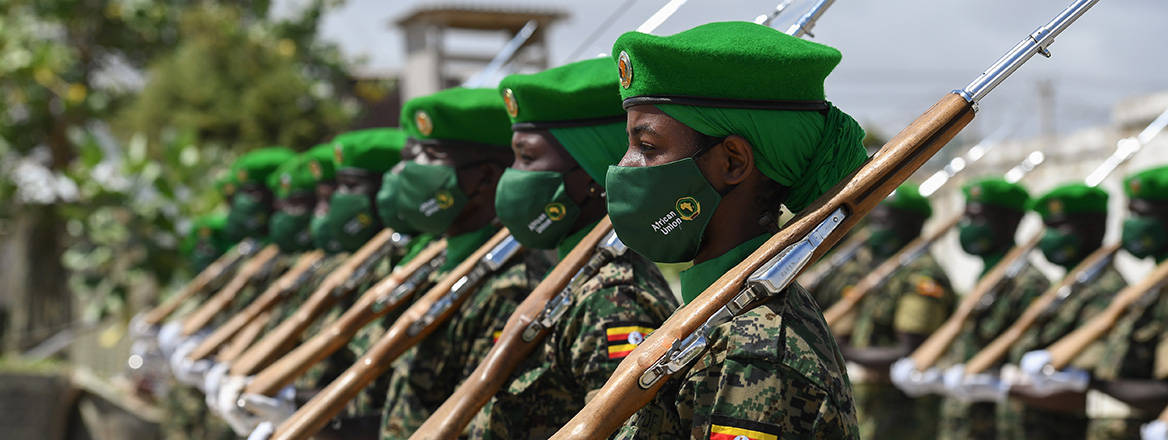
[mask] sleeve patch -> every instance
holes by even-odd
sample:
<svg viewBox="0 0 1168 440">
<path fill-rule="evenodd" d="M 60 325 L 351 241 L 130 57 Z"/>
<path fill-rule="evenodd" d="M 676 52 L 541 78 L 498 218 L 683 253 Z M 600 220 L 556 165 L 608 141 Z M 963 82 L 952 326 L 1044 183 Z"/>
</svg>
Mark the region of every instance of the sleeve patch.
<svg viewBox="0 0 1168 440">
<path fill-rule="evenodd" d="M 493 343 L 497 343 L 501 335 L 502 331 L 503 330 L 494 330 L 492 334 L 492 341 Z"/>
<path fill-rule="evenodd" d="M 778 440 L 779 437 L 777 428 L 766 424 L 752 421 L 736 419 L 725 417 L 714 416 L 711 423 L 709 440 Z"/>
<path fill-rule="evenodd" d="M 914 283 L 916 293 L 920 295 L 935 298 L 942 298 L 944 295 L 944 289 L 935 281 L 931 277 L 923 276 L 917 276 Z"/>
<path fill-rule="evenodd" d="M 632 351 L 650 334 L 655 330 L 655 328 L 637 324 L 621 323 L 613 323 L 605 326 L 605 331 L 607 343 L 607 351 L 609 359 L 618 359 L 626 357 Z"/>
</svg>

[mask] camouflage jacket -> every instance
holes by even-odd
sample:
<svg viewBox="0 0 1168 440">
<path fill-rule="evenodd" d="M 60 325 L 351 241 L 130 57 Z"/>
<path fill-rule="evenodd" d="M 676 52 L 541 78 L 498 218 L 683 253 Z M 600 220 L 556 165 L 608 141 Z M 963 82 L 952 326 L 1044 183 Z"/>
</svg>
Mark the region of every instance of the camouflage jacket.
<svg viewBox="0 0 1168 440">
<path fill-rule="evenodd" d="M 634 252 L 628 252 L 601 267 L 597 275 L 574 283 L 572 305 L 543 341 L 488 403 L 470 427 L 471 438 L 548 438 L 583 407 L 590 393 L 600 388 L 628 353 L 677 309 L 679 304 L 655 265 Z"/>
<path fill-rule="evenodd" d="M 846 376 L 843 358 L 815 302 L 802 287 L 794 284 L 764 303 L 715 328 L 709 337 L 710 347 L 692 366 L 679 372 L 661 389 L 653 400 L 630 418 L 614 437 L 619 439 L 704 438 L 731 439 L 743 434 L 746 438 L 855 439 L 858 435 L 852 392 Z"/>
<path fill-rule="evenodd" d="M 871 271 L 876 263 L 868 248 L 862 246 L 852 258 L 848 260 L 835 270 L 828 274 L 824 275 L 824 279 L 809 293 L 820 306 L 824 311 L 841 298 L 845 292 L 854 286 Z M 832 255 L 829 255 L 822 260 L 820 264 L 827 264 Z"/>
<path fill-rule="evenodd" d="M 859 348 L 891 346 L 897 344 L 897 333 L 909 333 L 927 335 L 941 325 L 954 308 L 955 297 L 947 276 L 931 254 L 927 253 L 908 265 L 895 271 L 883 286 L 865 295 L 857 307 L 855 324 L 851 336 L 851 344 Z"/>
<path fill-rule="evenodd" d="M 388 374 L 388 390 L 382 415 L 381 438 L 407 438 L 451 394 L 464 377 L 471 373 L 493 344 L 495 332 L 500 331 L 516 307 L 539 282 L 551 267 L 551 262 L 544 253 L 528 251 L 516 257 L 484 280 L 450 320 L 440 326 L 424 340 L 404 354 L 394 364 Z"/>
<path fill-rule="evenodd" d="M 1064 301 L 1057 301 L 1042 314 L 1039 319 L 1023 336 L 1019 341 L 1012 346 L 1009 359 L 1011 363 L 1018 363 L 1026 352 L 1044 348 L 1048 346 L 1086 322 L 1106 308 L 1116 294 L 1126 286 L 1126 282 L 1112 264 L 1104 268 L 1095 279 L 1073 292 Z M 1102 353 L 1102 341 L 1089 348 L 1071 364 L 1078 368 L 1088 369 L 1092 368 Z"/>
</svg>

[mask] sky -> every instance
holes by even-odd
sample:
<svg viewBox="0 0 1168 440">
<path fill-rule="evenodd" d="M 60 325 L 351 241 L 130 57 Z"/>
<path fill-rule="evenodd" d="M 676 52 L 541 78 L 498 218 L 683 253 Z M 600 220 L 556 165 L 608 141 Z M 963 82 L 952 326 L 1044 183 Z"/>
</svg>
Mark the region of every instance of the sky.
<svg viewBox="0 0 1168 440">
<path fill-rule="evenodd" d="M 949 91 L 965 86 L 1011 47 L 1071 3 L 1067 0 L 837 0 L 817 24 L 812 40 L 837 47 L 844 58 L 826 82 L 827 98 L 868 126 L 892 136 Z M 984 136 L 1008 126 L 1011 137 L 1038 134 L 1038 83 L 1048 80 L 1054 89 L 1054 129 L 1060 133 L 1110 123 L 1113 106 L 1121 99 L 1168 90 L 1168 32 L 1161 32 L 1168 17 L 1168 3 L 1161 0 L 1106 0 L 1100 2 L 1059 37 L 1052 46 L 1053 58 L 1036 57 L 981 102 L 981 111 L 967 132 L 971 136 Z M 608 52 L 614 38 L 635 28 L 668 0 L 514 0 L 500 1 L 348 0 L 344 5 L 328 14 L 323 23 L 322 37 L 338 44 L 349 58 L 366 60 L 359 69 L 378 72 L 399 72 L 403 63 L 404 39 L 392 22 L 416 8 L 431 5 L 515 6 L 561 10 L 571 15 L 550 30 L 552 63 L 559 65 L 607 18 L 615 17 L 607 30 L 583 52 L 590 55 Z M 746 20 L 771 11 L 780 0 L 690 0 L 653 33 L 666 36 L 711 21 Z M 773 25 L 782 30 L 813 4 L 814 0 L 797 0 Z M 458 42 L 476 48 L 474 40 Z"/>
</svg>

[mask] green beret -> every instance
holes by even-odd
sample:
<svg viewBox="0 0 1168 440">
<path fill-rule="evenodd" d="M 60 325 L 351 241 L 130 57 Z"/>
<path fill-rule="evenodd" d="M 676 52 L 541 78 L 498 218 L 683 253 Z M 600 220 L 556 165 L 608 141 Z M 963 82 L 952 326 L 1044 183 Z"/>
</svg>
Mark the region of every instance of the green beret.
<svg viewBox="0 0 1168 440">
<path fill-rule="evenodd" d="M 1025 213 L 1029 197 L 1027 190 L 1019 184 L 1009 182 L 1000 178 L 985 178 L 966 185 L 963 189 L 967 202 L 979 202 L 985 204 L 1009 209 Z"/>
<path fill-rule="evenodd" d="M 349 132 L 336 136 L 333 141 L 334 163 L 337 169 L 350 168 L 362 169 L 379 174 L 383 173 L 391 168 L 400 161 L 401 151 L 405 143 L 406 138 L 402 130 L 394 128 L 373 128 Z"/>
<path fill-rule="evenodd" d="M 202 216 L 193 221 L 191 228 L 181 246 L 181 251 L 188 256 L 192 256 L 199 242 L 204 242 L 209 243 L 220 253 L 225 252 L 230 247 L 230 243 L 225 237 L 223 233 L 227 220 L 227 215 L 224 213 L 215 213 Z"/>
<path fill-rule="evenodd" d="M 335 180 L 335 153 L 333 144 L 321 144 L 310 149 L 301 156 L 308 162 L 309 170 L 315 183 L 332 180 Z"/>
<path fill-rule="evenodd" d="M 543 123 L 553 126 L 578 125 L 596 125 L 625 119 L 625 112 L 621 105 L 618 80 L 613 74 L 616 64 L 609 58 L 595 58 L 569 64 L 532 74 L 515 74 L 505 77 L 500 83 L 498 88 L 512 123 L 523 125 L 532 124 L 534 129 Z"/>
<path fill-rule="evenodd" d="M 509 149 L 511 142 L 510 122 L 504 103 L 499 99 L 498 90 L 483 88 L 470 89 L 464 88 L 452 88 L 432 94 L 411 99 L 404 104 L 401 115 L 401 126 L 409 136 L 421 141 L 431 140 L 452 141 L 479 144 Z"/>
<path fill-rule="evenodd" d="M 1160 201 L 1168 201 L 1168 166 L 1163 166 L 1142 171 L 1128 177 L 1125 181 L 1125 191 L 1130 199 L 1138 199 Z"/>
<path fill-rule="evenodd" d="M 625 33 L 614 42 L 612 54 L 617 61 L 622 98 L 654 97 L 665 98 L 712 98 L 720 100 L 777 101 L 821 101 L 825 99 L 824 80 L 841 59 L 841 53 L 833 48 L 791 36 L 769 27 L 748 22 L 716 22 L 702 25 L 680 33 L 665 37 L 636 32 Z"/>
<path fill-rule="evenodd" d="M 266 185 L 270 176 L 274 173 L 280 165 L 296 156 L 296 152 L 284 147 L 268 147 L 250 151 L 241 156 L 232 166 L 231 172 L 237 182 L 241 184 L 253 184 Z"/>
<path fill-rule="evenodd" d="M 1091 213 L 1107 213 L 1107 206 L 1108 194 L 1102 189 L 1089 186 L 1083 183 L 1070 183 L 1058 187 L 1039 198 L 1031 201 L 1031 209 L 1039 213 L 1044 220 L 1054 217 L 1059 217 L 1070 214 Z"/>
<path fill-rule="evenodd" d="M 931 216 L 932 212 L 931 205 L 928 199 L 920 194 L 918 185 L 910 183 L 905 183 L 892 192 L 885 200 L 881 202 L 883 205 L 919 214 L 927 218 Z"/>
<path fill-rule="evenodd" d="M 335 175 L 333 164 L 333 148 L 331 144 L 319 145 L 283 164 L 269 179 L 268 185 L 278 198 L 285 198 L 298 191 L 314 191 L 317 183 L 321 181 L 334 179 Z"/>
</svg>

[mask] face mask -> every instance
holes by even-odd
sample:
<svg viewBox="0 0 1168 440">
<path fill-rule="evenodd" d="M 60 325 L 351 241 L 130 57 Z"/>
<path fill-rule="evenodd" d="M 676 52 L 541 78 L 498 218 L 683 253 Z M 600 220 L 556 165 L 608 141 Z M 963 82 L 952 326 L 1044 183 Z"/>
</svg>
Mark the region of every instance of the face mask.
<svg viewBox="0 0 1168 440">
<path fill-rule="evenodd" d="M 866 244 L 877 258 L 885 258 L 894 254 L 902 248 L 903 244 L 893 229 L 881 227 L 872 226 Z"/>
<path fill-rule="evenodd" d="M 979 256 L 987 255 L 993 248 L 994 242 L 994 236 L 993 229 L 988 225 L 984 223 L 980 223 L 962 222 L 958 228 L 960 245 L 964 251 L 972 255 Z"/>
<path fill-rule="evenodd" d="M 704 232 L 722 197 L 702 174 L 693 158 L 686 158 L 668 164 L 644 167 L 630 167 L 610 166 L 606 174 L 607 208 L 615 230 L 622 241 L 629 247 L 652 261 L 667 263 L 691 261 L 699 249 Z"/>
<path fill-rule="evenodd" d="M 566 192 L 562 173 L 546 171 L 527 171 L 507 168 L 498 183 L 496 194 L 496 209 L 498 218 L 517 240 L 525 246 L 538 249 L 552 249 L 562 240 L 567 237 L 580 214 L 579 208 Z"/>
<path fill-rule="evenodd" d="M 233 197 L 225 228 L 226 237 L 233 242 L 237 242 L 249 237 L 257 237 L 263 235 L 269 216 L 268 207 L 263 204 L 261 200 L 248 193 L 240 192 Z"/>
<path fill-rule="evenodd" d="M 325 222 L 324 228 L 334 230 L 335 238 L 342 250 L 352 252 L 357 250 L 376 234 L 381 227 L 374 217 L 372 204 L 368 195 L 357 193 L 344 193 L 338 192 L 333 194 Z"/>
<path fill-rule="evenodd" d="M 1168 232 L 1163 224 L 1153 217 L 1133 216 L 1124 220 L 1121 241 L 1124 249 L 1137 258 L 1143 258 L 1163 255 L 1168 249 Z"/>
<path fill-rule="evenodd" d="M 1047 260 L 1054 264 L 1066 267 L 1076 263 L 1081 259 L 1081 253 L 1082 243 L 1078 236 L 1067 232 L 1054 229 L 1047 229 L 1040 241 L 1039 246 Z"/>
<path fill-rule="evenodd" d="M 331 219 L 326 215 L 314 215 L 310 222 L 310 234 L 316 247 L 323 250 L 328 253 L 333 254 L 342 252 L 343 250 L 337 237 L 339 229 L 340 228 L 329 220 L 336 220 Z"/>
<path fill-rule="evenodd" d="M 313 242 L 309 229 L 309 225 L 312 219 L 311 214 L 305 213 L 294 215 L 279 210 L 272 217 L 270 227 L 270 236 L 273 242 L 279 246 L 282 251 L 289 252 L 295 252 L 306 251 L 312 248 Z"/>
<path fill-rule="evenodd" d="M 400 179 L 400 175 L 393 172 L 387 172 L 383 177 L 383 183 L 376 196 L 376 207 L 379 215 L 385 226 L 392 229 L 397 232 L 412 235 L 416 234 L 417 230 L 412 227 L 397 214 L 399 207 L 395 190 L 399 188 L 396 180 Z"/>
<path fill-rule="evenodd" d="M 443 165 L 424 165 L 413 162 L 407 162 L 396 179 L 392 179 L 393 184 L 390 190 L 395 194 L 391 198 L 398 216 L 413 229 L 423 232 L 437 234 L 444 232 L 451 226 L 467 202 L 467 197 L 459 188 L 455 168 Z"/>
<path fill-rule="evenodd" d="M 194 246 L 191 257 L 191 267 L 194 272 L 199 272 L 214 262 L 221 254 L 217 248 L 209 241 L 201 240 Z"/>
</svg>

